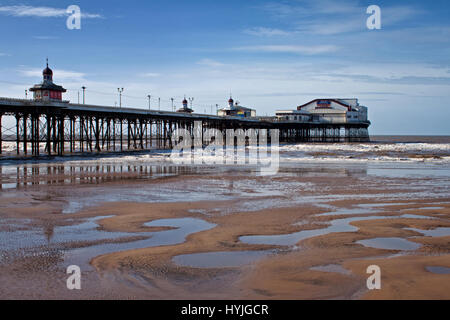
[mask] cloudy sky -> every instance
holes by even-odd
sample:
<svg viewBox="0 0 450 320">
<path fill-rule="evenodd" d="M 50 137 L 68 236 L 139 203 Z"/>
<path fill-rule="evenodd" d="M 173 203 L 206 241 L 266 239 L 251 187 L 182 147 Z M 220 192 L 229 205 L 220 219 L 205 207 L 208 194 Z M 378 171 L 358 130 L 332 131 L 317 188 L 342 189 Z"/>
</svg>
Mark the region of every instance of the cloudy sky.
<svg viewBox="0 0 450 320">
<path fill-rule="evenodd" d="M 313 99 L 326 97 L 359 98 L 360 103 L 369 107 L 373 134 L 431 134 L 450 135 L 450 3 L 446 0 L 422 1 L 295 0 L 287 1 L 241 0 L 226 0 L 73 1 L 0 1 L 0 32 L 2 40 L 0 46 L 0 96 L 24 97 L 25 89 L 40 81 L 47 55 L 54 70 L 54 81 L 70 90 L 65 97 L 75 103 L 81 86 L 87 86 L 87 103 L 113 106 L 118 100 L 117 87 L 124 87 L 124 105 L 148 108 L 147 95 L 152 94 L 152 107 L 157 108 L 159 96 L 162 109 L 170 109 L 170 98 L 174 97 L 178 107 L 184 95 L 195 98 L 193 107 L 198 113 L 210 112 L 213 105 L 224 106 L 231 92 L 242 105 L 256 108 L 259 115 L 272 115 L 278 109 L 292 109 Z M 66 26 L 66 7 L 77 4 L 82 10 L 81 30 L 69 30 Z M 377 4 L 382 11 L 382 30 L 367 30 L 367 6 Z"/>
</svg>

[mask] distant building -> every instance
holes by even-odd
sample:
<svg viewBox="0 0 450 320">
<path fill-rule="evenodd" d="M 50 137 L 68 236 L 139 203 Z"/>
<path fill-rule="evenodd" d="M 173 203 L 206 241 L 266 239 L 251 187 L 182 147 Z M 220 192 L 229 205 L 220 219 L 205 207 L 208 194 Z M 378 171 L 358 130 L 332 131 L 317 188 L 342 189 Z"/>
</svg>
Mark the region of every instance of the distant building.
<svg viewBox="0 0 450 320">
<path fill-rule="evenodd" d="M 53 83 L 53 71 L 49 68 L 47 59 L 47 67 L 43 71 L 43 82 L 34 86 L 34 87 L 29 90 L 34 93 L 34 100 L 49 101 L 55 100 L 58 101 L 62 101 L 62 94 L 68 91 L 62 87 L 57 85 Z"/>
<path fill-rule="evenodd" d="M 194 112 L 194 110 L 192 110 L 192 109 L 188 107 L 188 102 L 185 97 L 184 100 L 182 102 L 183 107 L 181 109 L 177 110 L 177 112 L 182 113 L 189 113 L 189 114 Z"/>
<path fill-rule="evenodd" d="M 359 104 L 358 99 L 317 99 L 300 106 L 296 110 L 290 111 L 278 111 L 276 115 L 279 121 L 308 122 L 337 123 L 368 122 L 368 108 Z"/>
<path fill-rule="evenodd" d="M 300 110 L 281 110 L 276 112 L 276 117 L 281 121 L 303 122 L 310 122 L 311 120 L 311 115 L 309 112 Z"/>
<path fill-rule="evenodd" d="M 235 103 L 231 96 L 228 102 L 228 107 L 218 110 L 218 116 L 222 116 L 223 117 L 227 116 L 242 117 L 246 118 L 249 117 L 256 117 L 256 110 L 240 106 L 238 102 Z"/>
</svg>

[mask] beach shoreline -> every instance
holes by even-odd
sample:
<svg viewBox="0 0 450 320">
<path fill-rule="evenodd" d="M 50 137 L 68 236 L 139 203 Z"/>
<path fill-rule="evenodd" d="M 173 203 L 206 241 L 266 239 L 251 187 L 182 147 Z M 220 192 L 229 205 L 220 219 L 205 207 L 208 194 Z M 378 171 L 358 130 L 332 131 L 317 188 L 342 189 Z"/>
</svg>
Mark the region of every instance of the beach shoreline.
<svg viewBox="0 0 450 320">
<path fill-rule="evenodd" d="M 429 267 L 450 268 L 450 202 L 448 196 L 449 171 L 446 164 L 359 164 L 349 163 L 331 166 L 322 164 L 282 165 L 277 175 L 266 178 L 246 169 L 183 168 L 173 171 L 155 164 L 129 163 L 130 170 L 112 170 L 119 164 L 93 165 L 66 163 L 63 169 L 41 169 L 36 176 L 19 174 L 20 183 L 2 191 L 0 199 L 1 216 L 0 235 L 4 244 L 0 266 L 1 282 L 0 298 L 5 299 L 283 299 L 450 299 L 448 274 L 431 273 Z M 83 272 L 83 289 L 77 293 L 66 289 L 66 269 L 69 264 L 79 264 Z M 377 292 L 366 290 L 367 267 L 372 264 L 379 265 L 383 272 L 383 289 Z M 366 246 L 360 242 L 371 239 L 395 239 L 394 244 L 406 242 L 415 249 L 383 249 Z M 434 230 L 438 233 L 431 236 L 423 234 Z M 97 169 L 77 171 L 80 167 Z M 45 184 L 35 183 L 44 180 Z"/>
</svg>

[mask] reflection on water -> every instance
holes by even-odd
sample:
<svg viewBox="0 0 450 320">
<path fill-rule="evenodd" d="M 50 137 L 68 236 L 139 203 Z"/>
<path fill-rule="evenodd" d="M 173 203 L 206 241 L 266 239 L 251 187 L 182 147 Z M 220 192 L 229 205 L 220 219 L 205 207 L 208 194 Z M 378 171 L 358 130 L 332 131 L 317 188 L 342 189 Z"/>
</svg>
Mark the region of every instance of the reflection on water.
<svg viewBox="0 0 450 320">
<path fill-rule="evenodd" d="M 351 272 L 340 265 L 334 264 L 329 264 L 331 265 L 318 266 L 310 268 L 310 270 L 315 271 L 325 272 L 330 273 L 338 273 L 346 275 L 351 275 Z"/>
<path fill-rule="evenodd" d="M 293 246 L 303 240 L 319 236 L 326 235 L 333 233 L 352 232 L 358 232 L 358 228 L 350 224 L 351 222 L 375 220 L 386 219 L 399 219 L 403 218 L 420 219 L 426 219 L 429 217 L 410 215 L 403 215 L 401 216 L 380 216 L 358 217 L 353 217 L 349 218 L 332 220 L 330 226 L 321 229 L 305 230 L 291 234 L 277 235 L 264 235 L 244 236 L 240 237 L 240 241 L 244 243 L 251 244 L 273 245 L 288 246 Z"/>
<path fill-rule="evenodd" d="M 8 165 L 0 165 L 0 189 L 7 189 L 47 185 L 74 185 L 91 184 L 96 185 L 104 183 L 124 180 L 151 179 L 161 177 L 196 174 L 218 174 L 228 172 L 239 172 L 257 177 L 259 171 L 254 168 L 242 166 L 179 166 L 168 162 L 160 161 L 136 162 L 123 160 L 123 162 L 115 162 L 111 163 L 105 162 L 94 163 L 90 162 L 63 162 Z M 367 169 L 363 166 L 353 166 L 347 167 L 333 166 L 326 168 L 314 165 L 310 166 L 304 164 L 298 167 L 292 167 L 280 168 L 278 177 L 342 177 L 363 177 L 367 175 Z"/>
<path fill-rule="evenodd" d="M 438 228 L 430 230 L 424 230 L 413 228 L 405 228 L 405 230 L 409 230 L 417 232 L 422 234 L 428 237 L 443 237 L 450 236 L 450 228 L 446 228 L 442 227 L 444 228 Z"/>
<path fill-rule="evenodd" d="M 148 236 L 148 239 L 123 243 L 105 243 L 98 245 L 67 251 L 65 254 L 65 263 L 71 263 L 79 265 L 79 266 L 84 265 L 85 269 L 89 267 L 87 263 L 93 258 L 100 255 L 117 252 L 136 249 L 140 249 L 159 246 L 173 245 L 183 243 L 189 235 L 214 228 L 216 225 L 212 224 L 200 219 L 188 218 L 182 218 L 180 219 L 168 219 L 158 220 L 145 224 L 145 226 L 154 227 L 170 227 L 176 229 L 158 232 L 140 233 L 133 234 L 136 236 Z"/>
<path fill-rule="evenodd" d="M 425 268 L 427 269 L 426 270 L 432 273 L 439 274 L 443 274 L 447 275 L 450 274 L 450 268 L 448 267 L 433 266 L 429 266 Z"/>
<path fill-rule="evenodd" d="M 4 167 L 0 165 L 0 189 L 8 189 L 44 185 L 75 185 L 90 184 L 97 185 L 103 183 L 125 180 L 147 179 L 188 174 L 195 174 L 201 172 L 212 172 L 212 169 L 207 167 L 197 167 L 149 164 L 150 165 L 140 164 L 130 164 L 126 165 L 122 164 L 81 164 L 71 165 L 60 163 L 58 164 L 36 165 L 18 165 L 17 167 L 9 166 Z"/>
<path fill-rule="evenodd" d="M 237 267 L 252 263 L 270 254 L 276 253 L 272 250 L 268 250 L 264 251 L 247 251 L 225 252 L 217 252 L 199 253 L 175 256 L 173 259 L 174 263 L 181 266 L 197 268 L 206 268 Z"/>
<path fill-rule="evenodd" d="M 372 239 L 357 241 L 357 243 L 369 247 L 380 249 L 390 250 L 407 251 L 415 250 L 421 247 L 421 245 L 401 238 L 375 238 Z"/>
<path fill-rule="evenodd" d="M 109 217 L 103 216 L 88 219 L 84 222 L 66 226 L 54 227 L 48 235 L 48 230 L 32 230 L 6 231 L 0 232 L 0 240 L 2 244 L 2 251 L 19 251 L 23 254 L 28 251 L 35 255 L 44 254 L 49 251 L 54 250 L 63 252 L 65 264 L 75 264 L 85 269 L 89 268 L 89 261 L 99 255 L 127 250 L 179 244 L 184 242 L 188 235 L 214 228 L 215 225 L 200 219 L 188 218 L 155 220 L 144 225 L 150 227 L 164 227 L 175 228 L 167 231 L 133 233 L 100 231 L 98 221 Z M 69 249 L 71 244 L 75 244 L 76 249 Z M 136 237 L 147 238 L 142 240 L 136 240 Z"/>
</svg>

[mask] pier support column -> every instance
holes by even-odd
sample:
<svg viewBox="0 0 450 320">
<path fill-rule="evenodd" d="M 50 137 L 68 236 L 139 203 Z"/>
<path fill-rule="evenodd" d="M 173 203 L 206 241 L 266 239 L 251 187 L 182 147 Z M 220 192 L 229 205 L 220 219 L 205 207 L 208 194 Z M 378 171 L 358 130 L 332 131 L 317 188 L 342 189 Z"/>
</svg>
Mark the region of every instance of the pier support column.
<svg viewBox="0 0 450 320">
<path fill-rule="evenodd" d="M 64 153 L 65 145 L 64 147 L 65 142 L 64 127 L 64 123 L 65 117 L 63 116 L 61 116 L 59 120 L 59 145 L 58 152 L 59 150 L 59 154 L 61 157 Z"/>
<path fill-rule="evenodd" d="M 69 128 L 69 142 L 70 146 L 69 147 L 70 153 L 73 153 L 73 149 L 74 135 L 74 121 L 72 117 L 70 117 Z"/>
<path fill-rule="evenodd" d="M 96 117 L 95 124 L 95 138 L 96 140 L 95 149 L 98 153 L 99 152 L 101 151 L 100 144 L 100 134 L 99 119 L 100 118 Z"/>
<path fill-rule="evenodd" d="M 120 151 L 123 152 L 123 119 L 120 119 Z"/>
<path fill-rule="evenodd" d="M 116 151 L 116 119 L 112 119 L 113 123 L 113 134 L 112 132 L 113 136 L 112 138 L 113 142 L 113 151 Z"/>
<path fill-rule="evenodd" d="M 150 123 L 150 150 L 152 147 L 152 140 L 153 136 L 152 131 L 152 125 L 153 121 L 151 119 L 149 125 Z"/>
<path fill-rule="evenodd" d="M 47 130 L 46 137 L 46 150 L 49 156 L 51 156 L 51 120 L 50 115 L 47 114 L 46 117 Z"/>
<path fill-rule="evenodd" d="M 0 113 L 0 156 L 2 153 L 2 119 L 3 115 L 4 114 Z"/>
<path fill-rule="evenodd" d="M 35 126 L 36 120 L 35 122 L 36 115 L 32 114 L 31 117 L 31 141 L 32 155 L 35 156 L 36 156 L 36 133 Z"/>
<path fill-rule="evenodd" d="M 17 155 L 20 155 L 20 115 L 16 115 L 16 149 Z"/>
<path fill-rule="evenodd" d="M 28 119 L 28 115 L 26 114 L 24 114 L 22 124 L 23 122 L 23 151 L 26 156 L 27 154 L 27 148 L 28 140 L 27 133 Z"/>
<path fill-rule="evenodd" d="M 82 117 L 80 117 L 79 122 L 79 138 L 80 140 L 79 144 L 80 146 L 80 150 L 83 154 L 84 150 L 84 118 Z"/>
</svg>

